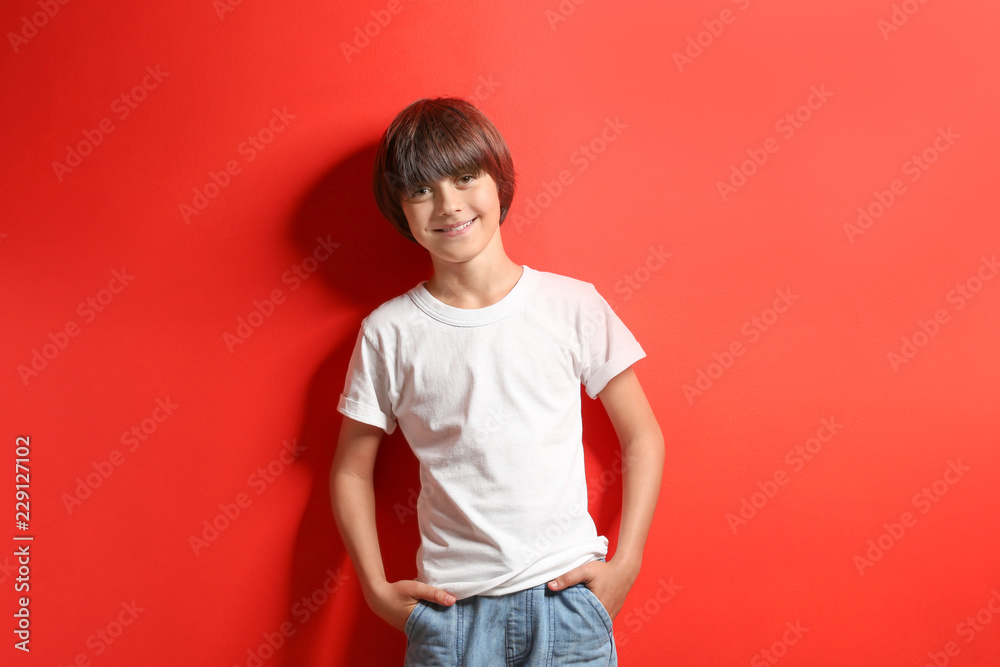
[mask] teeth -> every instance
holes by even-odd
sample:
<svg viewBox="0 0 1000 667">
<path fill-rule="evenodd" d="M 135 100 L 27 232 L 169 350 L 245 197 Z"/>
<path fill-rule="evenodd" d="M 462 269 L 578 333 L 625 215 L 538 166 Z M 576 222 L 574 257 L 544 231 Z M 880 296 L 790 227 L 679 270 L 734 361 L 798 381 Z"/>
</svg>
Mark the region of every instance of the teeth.
<svg viewBox="0 0 1000 667">
<path fill-rule="evenodd" d="M 468 227 L 475 219 L 456 227 L 445 228 L 439 231 L 457 231 Z"/>
</svg>

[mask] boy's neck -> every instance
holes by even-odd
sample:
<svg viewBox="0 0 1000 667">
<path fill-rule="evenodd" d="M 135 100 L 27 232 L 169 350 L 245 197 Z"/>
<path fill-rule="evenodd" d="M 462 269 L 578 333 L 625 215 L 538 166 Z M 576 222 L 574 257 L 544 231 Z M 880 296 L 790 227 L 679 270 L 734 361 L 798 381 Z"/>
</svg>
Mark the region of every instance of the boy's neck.
<svg viewBox="0 0 1000 667">
<path fill-rule="evenodd" d="M 433 256 L 434 274 L 425 286 L 428 292 L 439 301 L 456 308 L 471 309 L 483 308 L 497 303 L 507 295 L 519 280 L 523 272 L 522 267 L 510 259 L 500 246 L 498 252 L 483 253 L 467 261 L 459 263 L 445 261 Z"/>
</svg>

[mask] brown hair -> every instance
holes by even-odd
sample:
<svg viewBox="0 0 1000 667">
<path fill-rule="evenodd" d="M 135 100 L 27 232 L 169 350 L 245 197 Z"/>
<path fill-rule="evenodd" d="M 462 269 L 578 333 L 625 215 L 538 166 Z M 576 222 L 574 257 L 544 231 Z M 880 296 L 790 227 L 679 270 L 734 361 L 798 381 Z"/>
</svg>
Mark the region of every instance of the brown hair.
<svg viewBox="0 0 1000 667">
<path fill-rule="evenodd" d="M 457 178 L 463 175 L 487 172 L 497 184 L 501 224 L 507 215 L 515 189 L 515 176 L 511 154 L 501 134 L 485 115 L 469 102 L 458 98 L 422 98 L 410 104 L 395 117 L 380 140 L 374 165 L 373 188 L 377 206 L 389 221 L 404 237 L 414 240 L 401 205 L 401 198 L 422 186 L 448 177 Z"/>
</svg>

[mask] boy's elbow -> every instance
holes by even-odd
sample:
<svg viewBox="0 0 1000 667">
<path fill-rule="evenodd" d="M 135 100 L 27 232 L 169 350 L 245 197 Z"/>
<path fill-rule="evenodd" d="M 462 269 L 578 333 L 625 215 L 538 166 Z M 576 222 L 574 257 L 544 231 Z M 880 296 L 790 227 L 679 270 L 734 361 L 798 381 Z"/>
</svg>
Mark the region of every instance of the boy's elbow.
<svg viewBox="0 0 1000 667">
<path fill-rule="evenodd" d="M 355 484 L 365 484 L 369 485 L 373 484 L 373 474 L 369 471 L 363 471 L 344 464 L 339 464 L 335 461 L 331 468 L 329 479 L 332 493 Z"/>
<path fill-rule="evenodd" d="M 638 434 L 622 444 L 624 458 L 630 462 L 645 465 L 653 464 L 662 466 L 665 456 L 665 442 L 661 430 L 657 427 Z"/>
</svg>

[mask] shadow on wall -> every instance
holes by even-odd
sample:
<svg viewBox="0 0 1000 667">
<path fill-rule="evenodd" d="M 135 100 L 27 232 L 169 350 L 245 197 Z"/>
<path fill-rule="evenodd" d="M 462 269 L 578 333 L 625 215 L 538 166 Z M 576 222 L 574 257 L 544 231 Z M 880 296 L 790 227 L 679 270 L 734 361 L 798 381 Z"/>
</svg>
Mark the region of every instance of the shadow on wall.
<svg viewBox="0 0 1000 667">
<path fill-rule="evenodd" d="M 302 198 L 289 228 L 294 244 L 303 255 L 311 254 L 320 236 L 338 244 L 331 261 L 321 262 L 319 271 L 325 284 L 346 307 L 356 309 L 354 324 L 317 369 L 308 389 L 299 441 L 305 447 L 299 463 L 309 467 L 314 483 L 295 541 L 287 620 L 295 629 L 282 650 L 284 667 L 337 664 L 356 665 L 401 665 L 406 645 L 405 636 L 367 609 L 333 518 L 329 490 L 329 473 L 342 418 L 336 408 L 362 318 L 380 304 L 403 293 L 432 274 L 430 261 L 422 247 L 400 235 L 381 215 L 372 196 L 371 177 L 376 147 L 373 143 L 349 156 L 318 179 Z M 418 464 L 399 429 L 382 440 L 375 471 L 376 513 L 382 554 L 388 580 L 410 579 L 416 575 L 415 555 L 420 542 L 415 511 L 419 489 Z M 608 536 L 614 546 L 621 506 L 620 467 L 615 463 L 618 440 L 600 402 L 583 395 L 583 419 L 591 511 L 600 533 Z M 312 598 L 320 608 L 304 621 L 306 608 L 295 604 L 323 590 L 325 581 L 334 600 L 323 603 L 323 594 Z M 335 602 L 341 595 L 354 602 L 350 610 Z M 517 263 L 533 263 L 512 256 Z M 517 233 L 504 226 L 504 234 Z"/>
<path fill-rule="evenodd" d="M 319 236 L 339 245 L 330 261 L 320 262 L 319 276 L 343 305 L 357 312 L 352 325 L 316 370 L 308 387 L 299 442 L 305 446 L 300 462 L 309 468 L 314 484 L 295 539 L 288 610 L 294 610 L 286 620 L 297 629 L 284 646 L 282 664 L 291 667 L 326 664 L 398 664 L 405 649 L 405 637 L 367 609 L 333 518 L 329 490 L 329 473 L 342 418 L 336 408 L 362 318 L 380 304 L 403 293 L 430 275 L 431 267 L 423 248 L 401 236 L 382 216 L 375 203 L 370 182 L 377 145 L 371 144 L 352 154 L 322 175 L 303 196 L 290 224 L 290 235 L 297 250 L 304 255 L 312 254 Z M 376 466 L 375 485 L 380 542 L 388 578 L 402 579 L 415 577 L 415 555 L 419 540 L 415 516 L 399 510 L 416 504 L 410 495 L 419 489 L 418 465 L 399 429 L 382 441 Z M 325 588 L 331 588 L 331 600 L 322 605 L 323 593 L 312 598 L 320 608 L 304 622 L 307 606 L 294 606 Z M 357 609 L 347 612 L 341 607 L 334 618 L 335 599 L 342 595 L 357 600 Z M 348 644 L 343 662 L 330 655 L 330 646 Z"/>
</svg>

